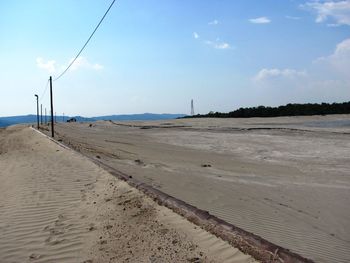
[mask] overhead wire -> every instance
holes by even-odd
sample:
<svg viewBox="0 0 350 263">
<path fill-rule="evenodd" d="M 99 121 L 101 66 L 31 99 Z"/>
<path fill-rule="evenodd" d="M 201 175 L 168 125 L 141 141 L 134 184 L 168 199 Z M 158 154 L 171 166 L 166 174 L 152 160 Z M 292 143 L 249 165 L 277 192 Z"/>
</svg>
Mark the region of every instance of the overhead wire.
<svg viewBox="0 0 350 263">
<path fill-rule="evenodd" d="M 39 101 L 42 102 L 43 102 L 44 98 L 45 100 L 44 95 L 45 95 L 48 88 L 49 80 L 47 80 L 44 90 L 42 94 L 39 98 Z"/>
<path fill-rule="evenodd" d="M 109 7 L 97 25 L 92 33 L 83 46 L 75 57 L 68 66 L 59 76 L 52 80 L 55 81 L 61 78 L 68 70 L 73 64 L 80 55 L 87 45 L 99 27 L 113 5 L 116 0 L 113 0 Z"/>
</svg>

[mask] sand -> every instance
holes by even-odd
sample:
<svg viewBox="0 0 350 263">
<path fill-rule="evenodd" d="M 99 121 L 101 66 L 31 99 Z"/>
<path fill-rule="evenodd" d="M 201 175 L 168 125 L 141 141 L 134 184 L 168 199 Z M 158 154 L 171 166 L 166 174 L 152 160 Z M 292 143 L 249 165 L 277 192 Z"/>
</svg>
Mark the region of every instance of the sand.
<svg viewBox="0 0 350 263">
<path fill-rule="evenodd" d="M 0 130 L 0 262 L 161 262 L 255 262 L 252 258 L 218 238 L 208 233 L 166 208 L 160 206 L 140 192 L 119 180 L 84 157 L 51 141 L 33 129 L 23 126 L 15 126 Z"/>
<path fill-rule="evenodd" d="M 211 213 L 237 226 L 261 236 L 272 242 L 287 248 L 317 262 L 350 262 L 350 213 L 348 207 L 350 200 L 350 115 L 326 116 L 240 119 L 206 119 L 159 121 L 155 122 L 107 122 L 59 124 L 57 128 L 58 135 L 66 144 L 119 170 L 151 185 L 165 192 Z"/>
</svg>

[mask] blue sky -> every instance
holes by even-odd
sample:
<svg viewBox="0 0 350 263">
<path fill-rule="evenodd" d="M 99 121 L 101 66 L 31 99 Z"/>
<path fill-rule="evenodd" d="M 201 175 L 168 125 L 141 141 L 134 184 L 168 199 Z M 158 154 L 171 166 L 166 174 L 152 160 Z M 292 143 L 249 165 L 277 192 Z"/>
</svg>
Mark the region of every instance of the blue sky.
<svg viewBox="0 0 350 263">
<path fill-rule="evenodd" d="M 195 113 L 206 113 L 210 111 L 230 111 L 240 107 L 263 105 L 274 106 L 289 103 L 320 102 L 341 102 L 350 100 L 350 0 L 332 1 L 252 0 L 163 0 L 143 0 L 127 1 L 121 0 L 116 2 L 103 23 L 81 56 L 67 73 L 53 84 L 55 98 L 54 107 L 58 114 L 93 116 L 101 115 L 150 112 L 159 113 L 190 113 L 190 100 L 194 99 Z M 42 95 L 49 75 L 58 76 L 80 49 L 111 2 L 106 0 L 93 1 L 83 0 L 14 0 L 0 2 L 0 89 L 1 93 L 0 116 L 8 116 L 35 113 L 36 108 L 34 94 Z M 49 91 L 39 101 L 49 109 Z"/>
</svg>

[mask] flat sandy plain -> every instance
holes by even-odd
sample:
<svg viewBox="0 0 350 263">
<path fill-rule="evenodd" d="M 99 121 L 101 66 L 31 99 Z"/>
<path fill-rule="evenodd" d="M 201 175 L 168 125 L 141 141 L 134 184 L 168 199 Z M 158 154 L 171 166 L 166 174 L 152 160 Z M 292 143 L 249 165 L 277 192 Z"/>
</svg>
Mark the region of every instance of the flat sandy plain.
<svg viewBox="0 0 350 263">
<path fill-rule="evenodd" d="M 189 222 L 165 207 L 160 206 L 140 192 L 119 180 L 76 152 L 58 145 L 33 129 L 23 126 L 13 126 L 0 130 L 0 263 L 27 262 L 81 262 L 88 263 L 119 262 L 234 262 L 248 263 L 254 261 L 251 257 Z"/>
<path fill-rule="evenodd" d="M 66 144 L 86 154 L 96 158 L 120 171 L 152 185 L 165 192 L 209 212 L 226 221 L 318 262 L 350 262 L 350 115 L 334 115 L 328 116 L 266 118 L 236 119 L 189 119 L 149 122 L 109 122 L 57 124 L 56 129 L 58 137 Z"/>
</svg>

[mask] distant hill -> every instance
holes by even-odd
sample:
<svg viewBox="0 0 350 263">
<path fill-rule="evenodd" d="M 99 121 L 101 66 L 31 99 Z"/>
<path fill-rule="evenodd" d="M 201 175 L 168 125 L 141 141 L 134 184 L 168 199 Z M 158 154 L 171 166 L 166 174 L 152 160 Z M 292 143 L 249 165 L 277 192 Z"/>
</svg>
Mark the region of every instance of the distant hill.
<svg viewBox="0 0 350 263">
<path fill-rule="evenodd" d="M 6 121 L 1 121 L 0 119 L 0 129 L 2 127 L 6 127 L 10 125 L 12 124 Z"/>
<path fill-rule="evenodd" d="M 27 115 L 23 116 L 16 116 L 4 117 L 0 117 L 0 127 L 4 127 L 16 124 L 23 123 L 35 123 L 37 120 L 37 116 L 35 115 Z"/>
<path fill-rule="evenodd" d="M 141 114 L 119 115 L 100 116 L 94 117 L 70 116 L 65 116 L 64 119 L 66 120 L 73 117 L 77 119 L 78 122 L 84 122 L 102 120 L 107 120 L 126 121 L 131 120 L 129 121 L 136 120 L 157 120 L 174 119 L 186 116 L 185 114 L 162 114 L 146 113 Z M 5 127 L 11 125 L 22 123 L 36 123 L 37 119 L 36 115 L 27 115 L 23 116 L 0 117 L 0 127 Z M 57 121 L 62 122 L 63 120 L 63 116 L 57 116 Z M 48 117 L 48 121 L 49 119 L 51 117 Z"/>
</svg>

